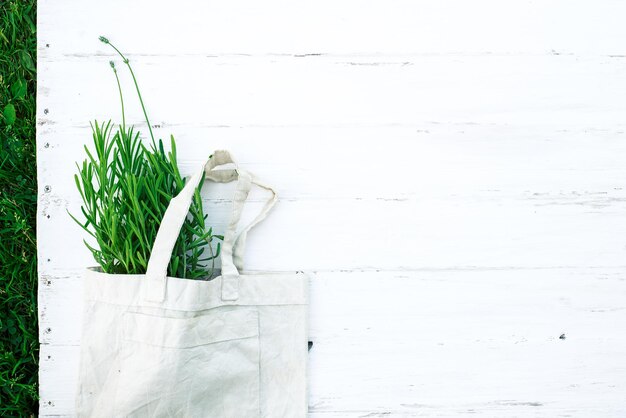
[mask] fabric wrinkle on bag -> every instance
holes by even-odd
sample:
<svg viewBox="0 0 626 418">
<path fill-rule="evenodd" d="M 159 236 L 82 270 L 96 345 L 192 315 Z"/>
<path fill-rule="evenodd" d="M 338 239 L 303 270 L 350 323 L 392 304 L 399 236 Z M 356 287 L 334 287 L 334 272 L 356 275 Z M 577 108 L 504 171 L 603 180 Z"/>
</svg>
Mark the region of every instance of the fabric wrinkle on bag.
<svg viewBox="0 0 626 418">
<path fill-rule="evenodd" d="M 265 218 L 278 199 L 274 190 L 237 166 L 228 151 L 216 151 L 206 164 L 191 177 L 181 192 L 171 200 L 158 231 L 145 275 L 107 274 L 96 268 L 88 269 L 85 274 L 84 309 L 79 378 L 76 404 L 78 417 L 302 417 L 307 413 L 306 379 L 308 331 L 308 275 L 300 272 L 289 273 L 269 272 L 243 273 L 243 256 L 248 232 Z M 209 281 L 167 277 L 167 266 L 197 186 L 204 179 L 221 183 L 236 182 L 231 219 L 226 229 L 220 256 L 222 265 L 221 275 Z M 236 232 L 246 200 L 253 184 L 268 191 L 271 196 L 259 214 L 240 233 Z M 235 169 L 214 169 L 227 164 L 235 164 Z"/>
</svg>

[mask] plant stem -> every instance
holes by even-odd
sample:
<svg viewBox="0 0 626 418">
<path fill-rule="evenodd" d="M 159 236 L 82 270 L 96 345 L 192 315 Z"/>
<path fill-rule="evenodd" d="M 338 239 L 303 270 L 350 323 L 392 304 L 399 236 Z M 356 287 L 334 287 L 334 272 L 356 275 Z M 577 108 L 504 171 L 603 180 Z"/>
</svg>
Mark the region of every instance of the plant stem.
<svg viewBox="0 0 626 418">
<path fill-rule="evenodd" d="M 110 62 L 112 69 L 113 67 L 114 74 L 116 78 L 117 83 L 119 92 L 121 104 L 122 118 L 122 128 L 125 132 L 125 114 L 123 96 L 120 82 L 118 74 L 113 61 Z"/>
<path fill-rule="evenodd" d="M 153 144 L 156 144 L 152 129 L 145 107 L 135 75 L 128 59 L 111 43 L 107 41 L 106 43 L 112 47 L 120 56 L 123 60 L 123 61 L 127 66 L 129 70 L 133 80 L 144 115 L 150 134 Z"/>
</svg>

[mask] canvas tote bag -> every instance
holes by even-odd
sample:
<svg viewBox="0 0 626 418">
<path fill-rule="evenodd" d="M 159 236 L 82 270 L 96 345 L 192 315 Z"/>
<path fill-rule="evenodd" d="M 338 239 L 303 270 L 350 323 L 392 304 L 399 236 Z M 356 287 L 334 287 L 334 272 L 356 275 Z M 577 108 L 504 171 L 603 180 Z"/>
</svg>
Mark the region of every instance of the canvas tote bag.
<svg viewBox="0 0 626 418">
<path fill-rule="evenodd" d="M 86 417 L 302 417 L 307 413 L 306 379 L 308 278 L 304 273 L 242 273 L 242 258 L 248 231 L 265 217 L 276 201 L 276 193 L 242 168 L 214 170 L 219 166 L 235 162 L 227 151 L 217 151 L 187 183 L 179 195 L 172 199 L 160 225 L 145 275 L 105 274 L 92 267 L 85 274 L 84 310 L 77 404 L 77 416 Z M 221 254 L 221 276 L 209 281 L 183 279 L 165 276 L 170 256 L 189 208 L 196 187 L 203 178 L 218 182 L 237 181 L 232 216 L 225 233 Z M 256 218 L 238 234 L 236 230 L 252 184 L 271 192 L 271 197 Z"/>
</svg>

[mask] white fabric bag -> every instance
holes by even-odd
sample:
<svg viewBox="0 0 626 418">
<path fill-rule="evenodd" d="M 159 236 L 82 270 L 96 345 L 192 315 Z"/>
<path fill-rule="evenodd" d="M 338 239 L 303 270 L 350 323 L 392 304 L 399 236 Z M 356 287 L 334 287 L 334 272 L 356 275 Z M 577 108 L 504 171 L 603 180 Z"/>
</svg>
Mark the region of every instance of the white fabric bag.
<svg viewBox="0 0 626 418">
<path fill-rule="evenodd" d="M 234 162 L 227 151 L 217 151 L 201 169 L 189 180 L 180 194 L 171 200 L 157 235 L 145 275 L 111 275 L 90 268 L 86 273 L 83 326 L 77 405 L 78 417 L 304 417 L 308 411 L 306 385 L 308 278 L 304 273 L 240 273 L 247 232 L 265 217 L 276 201 L 276 193 L 241 168 L 213 170 L 218 166 Z M 182 279 L 166 276 L 167 267 L 181 227 L 188 212 L 195 188 L 204 177 L 217 182 L 237 181 L 231 221 L 225 233 L 221 255 L 222 275 L 210 281 Z M 271 197 L 259 215 L 237 235 L 237 228 L 248 193 L 253 183 L 271 192 Z"/>
</svg>

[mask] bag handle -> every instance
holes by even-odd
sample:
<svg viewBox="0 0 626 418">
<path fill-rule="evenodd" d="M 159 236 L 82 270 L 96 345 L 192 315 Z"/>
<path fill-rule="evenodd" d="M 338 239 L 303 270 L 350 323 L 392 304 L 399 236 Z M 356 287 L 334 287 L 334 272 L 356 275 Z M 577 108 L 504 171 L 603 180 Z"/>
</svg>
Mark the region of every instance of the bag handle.
<svg viewBox="0 0 626 418">
<path fill-rule="evenodd" d="M 266 202 L 264 206 L 259 213 L 240 233 L 237 237 L 234 244 L 234 249 L 232 258 L 235 266 L 238 271 L 243 270 L 243 260 L 248 232 L 259 223 L 264 220 L 273 207 L 276 203 L 278 199 L 277 195 L 274 189 L 258 180 L 255 176 L 252 176 L 252 184 L 253 184 L 271 193 L 271 197 Z"/>
<path fill-rule="evenodd" d="M 167 270 L 173 249 L 189 210 L 196 189 L 203 178 L 216 182 L 227 183 L 237 180 L 237 184 L 233 200 L 233 208 L 231 218 L 225 233 L 221 251 L 222 275 L 222 300 L 234 300 L 238 299 L 239 277 L 239 272 L 243 267 L 243 256 L 247 235 L 250 229 L 263 220 L 277 201 L 276 193 L 272 188 L 262 183 L 245 170 L 239 168 L 228 151 L 218 150 L 189 179 L 179 194 L 171 200 L 161 222 L 151 253 L 142 287 L 142 295 L 145 300 L 156 302 L 164 301 L 165 296 L 167 277 Z M 252 184 L 256 184 L 260 187 L 271 192 L 271 196 L 255 219 L 236 236 L 236 230 Z M 235 164 L 235 169 L 214 170 L 215 168 L 227 164 Z"/>
</svg>

